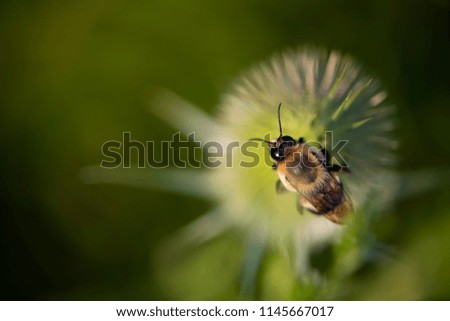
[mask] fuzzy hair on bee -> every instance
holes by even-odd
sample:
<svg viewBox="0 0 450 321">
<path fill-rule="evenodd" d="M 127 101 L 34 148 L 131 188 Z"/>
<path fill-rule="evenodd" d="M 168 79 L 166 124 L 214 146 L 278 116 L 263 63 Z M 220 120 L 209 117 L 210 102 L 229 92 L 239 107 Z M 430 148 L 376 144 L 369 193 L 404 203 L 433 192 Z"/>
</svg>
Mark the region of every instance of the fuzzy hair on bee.
<svg viewBox="0 0 450 321">
<path fill-rule="evenodd" d="M 278 107 L 278 117 L 280 132 L 280 136 L 274 141 L 267 141 L 256 138 L 251 140 L 263 141 L 269 145 L 271 158 L 275 161 L 273 168 L 277 170 L 279 177 L 276 187 L 278 192 L 289 191 L 298 193 L 297 206 L 301 214 L 305 208 L 312 213 L 324 216 L 331 221 L 338 224 L 342 224 L 345 218 L 352 208 L 350 201 L 344 192 L 344 187 L 336 172 L 348 172 L 347 168 L 336 165 L 332 166 L 329 161 L 326 149 L 319 150 L 305 142 L 303 136 L 297 141 L 290 136 L 283 136 L 280 116 L 281 104 Z"/>
</svg>

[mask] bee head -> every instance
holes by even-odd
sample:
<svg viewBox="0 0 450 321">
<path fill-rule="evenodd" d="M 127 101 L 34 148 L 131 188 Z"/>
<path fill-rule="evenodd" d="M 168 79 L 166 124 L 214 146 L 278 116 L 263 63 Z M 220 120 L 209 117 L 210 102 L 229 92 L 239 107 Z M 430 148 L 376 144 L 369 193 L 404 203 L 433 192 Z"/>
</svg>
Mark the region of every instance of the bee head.
<svg viewBox="0 0 450 321">
<path fill-rule="evenodd" d="M 267 143 L 270 149 L 270 154 L 272 159 L 276 161 L 280 161 L 284 160 L 286 153 L 286 148 L 289 148 L 295 146 L 296 142 L 291 136 L 283 136 L 282 132 L 281 117 L 280 119 L 281 102 L 278 107 L 278 118 L 280 134 L 276 141 L 267 141 L 262 139 L 256 138 L 250 139 L 252 140 L 261 141 Z"/>
<path fill-rule="evenodd" d="M 275 160 L 276 161 L 280 161 L 284 160 L 286 153 L 286 148 L 290 148 L 294 146 L 297 142 L 290 136 L 282 136 L 278 138 L 276 142 L 272 143 L 272 147 L 270 143 L 269 145 L 271 158 Z"/>
</svg>

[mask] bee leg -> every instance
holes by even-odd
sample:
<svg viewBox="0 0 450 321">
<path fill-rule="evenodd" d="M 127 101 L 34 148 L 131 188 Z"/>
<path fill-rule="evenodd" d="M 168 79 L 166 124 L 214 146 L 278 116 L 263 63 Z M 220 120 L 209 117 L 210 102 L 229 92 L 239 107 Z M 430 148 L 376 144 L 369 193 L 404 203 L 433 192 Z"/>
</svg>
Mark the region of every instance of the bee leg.
<svg viewBox="0 0 450 321">
<path fill-rule="evenodd" d="M 332 166 L 329 152 L 324 148 L 323 148 L 320 150 L 323 155 L 324 155 L 326 162 L 325 164 L 328 170 L 332 172 L 343 172 L 350 173 L 350 171 L 347 165 L 343 166 L 337 165 L 333 165 Z"/>
<path fill-rule="evenodd" d="M 276 170 L 277 168 L 277 163 L 273 163 L 272 165 L 272 169 Z"/>
<path fill-rule="evenodd" d="M 330 155 L 328 151 L 327 152 L 326 148 L 322 148 L 321 150 L 320 148 L 320 152 L 324 155 L 326 163 L 326 166 L 329 167 L 330 163 Z"/>
<path fill-rule="evenodd" d="M 277 194 L 281 194 L 286 192 L 288 191 L 284 185 L 281 181 L 281 180 L 278 179 L 275 185 L 276 190 Z"/>
<path fill-rule="evenodd" d="M 297 210 L 300 215 L 303 215 L 304 213 L 304 207 L 301 205 L 299 200 L 297 200 L 296 205 Z"/>
<path fill-rule="evenodd" d="M 305 142 L 305 138 L 304 137 L 300 137 L 298 141 L 299 143 L 300 144 L 306 143 Z"/>
</svg>

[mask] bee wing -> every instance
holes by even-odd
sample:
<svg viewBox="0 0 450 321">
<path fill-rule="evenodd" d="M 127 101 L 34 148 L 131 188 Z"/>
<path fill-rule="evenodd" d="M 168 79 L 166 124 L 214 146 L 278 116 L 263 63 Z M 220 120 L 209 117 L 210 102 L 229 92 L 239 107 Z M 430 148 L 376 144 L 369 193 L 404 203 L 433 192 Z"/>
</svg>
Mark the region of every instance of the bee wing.
<svg viewBox="0 0 450 321">
<path fill-rule="evenodd" d="M 344 222 L 344 218 L 345 218 L 347 213 L 339 212 L 337 212 L 333 211 L 333 212 L 325 214 L 324 216 L 329 220 L 333 222 L 334 223 L 342 225 Z"/>
<path fill-rule="evenodd" d="M 299 166 L 285 168 L 285 179 L 296 189 L 299 194 L 297 202 L 300 206 L 315 214 L 323 215 L 331 221 L 338 224 L 342 224 L 344 218 L 351 208 L 350 202 L 344 193 L 342 185 L 335 177 L 333 173 L 329 173 L 325 168 L 319 166 L 314 168 L 306 168 Z"/>
<path fill-rule="evenodd" d="M 314 214 L 320 214 L 317 210 L 305 196 L 301 194 L 298 194 L 297 203 L 297 209 L 301 215 L 302 213 L 303 215 L 303 210 L 306 209 L 310 212 Z"/>
<path fill-rule="evenodd" d="M 343 224 L 349 212 L 351 211 L 352 207 L 347 197 L 341 200 L 339 204 L 331 210 L 324 212 L 319 212 L 318 208 L 323 208 L 322 204 L 313 198 L 308 198 L 299 193 L 297 201 L 297 209 L 300 214 L 303 214 L 303 209 L 307 209 L 310 212 L 317 215 L 322 215 L 334 223 L 339 224 Z"/>
<path fill-rule="evenodd" d="M 296 166 L 286 166 L 285 171 L 285 178 L 294 189 L 300 194 L 299 201 L 302 206 L 318 214 L 324 214 L 334 209 L 340 202 L 343 196 L 343 192 L 342 185 L 330 175 L 324 166 L 306 167 L 300 164 Z"/>
<path fill-rule="evenodd" d="M 319 153 L 305 144 L 301 145 L 297 145 L 288 155 L 285 162 L 278 164 L 278 173 L 283 176 L 289 185 L 299 193 L 297 204 L 315 214 L 322 215 L 334 223 L 342 224 L 344 218 L 351 208 L 350 202 L 344 193 L 342 184 L 333 172 L 329 172 L 325 166 L 323 155 Z"/>
</svg>

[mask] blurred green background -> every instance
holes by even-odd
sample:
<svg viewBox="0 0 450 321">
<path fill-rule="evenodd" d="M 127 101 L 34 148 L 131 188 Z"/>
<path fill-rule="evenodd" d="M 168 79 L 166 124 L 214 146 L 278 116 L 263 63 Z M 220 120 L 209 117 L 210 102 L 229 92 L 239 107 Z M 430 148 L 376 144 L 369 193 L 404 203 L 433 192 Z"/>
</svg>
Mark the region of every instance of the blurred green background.
<svg viewBox="0 0 450 321">
<path fill-rule="evenodd" d="M 155 1 L 5 1 L 0 1 L 0 141 L 1 151 L 0 164 L 1 252 L 0 279 L 1 299 L 80 299 L 153 300 L 174 298 L 158 281 L 156 251 L 161 241 L 212 207 L 204 200 L 173 194 L 111 185 L 84 185 L 79 178 L 80 167 L 101 163 L 101 144 L 109 140 L 120 140 L 123 131 L 131 131 L 133 140 L 166 140 L 175 131 L 147 112 L 153 92 L 164 86 L 212 113 L 224 89 L 241 71 L 280 50 L 310 43 L 343 51 L 356 57 L 383 81 L 399 109 L 400 169 L 413 171 L 425 168 L 448 168 L 450 155 L 448 124 L 450 117 L 449 77 L 448 2 L 444 0 L 296 1 L 229 0 L 220 2 L 159 0 Z M 375 227 L 379 238 L 396 249 L 399 260 L 383 264 L 367 264 L 349 280 L 351 287 L 345 299 L 450 299 L 450 193 L 448 189 L 433 189 L 398 202 L 390 215 Z M 219 293 L 211 294 L 210 299 L 237 299 L 238 283 Z M 215 279 L 214 263 L 206 277 Z"/>
</svg>

